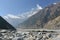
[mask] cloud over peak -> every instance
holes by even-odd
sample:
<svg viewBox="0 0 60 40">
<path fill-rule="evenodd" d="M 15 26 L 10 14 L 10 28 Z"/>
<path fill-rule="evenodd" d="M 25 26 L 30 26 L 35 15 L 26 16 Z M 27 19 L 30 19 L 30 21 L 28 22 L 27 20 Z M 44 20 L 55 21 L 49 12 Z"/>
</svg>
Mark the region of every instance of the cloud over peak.
<svg viewBox="0 0 60 40">
<path fill-rule="evenodd" d="M 58 3 L 53 3 L 54 5 Z"/>
<path fill-rule="evenodd" d="M 44 9 L 38 4 L 36 5 L 38 9 Z"/>
</svg>

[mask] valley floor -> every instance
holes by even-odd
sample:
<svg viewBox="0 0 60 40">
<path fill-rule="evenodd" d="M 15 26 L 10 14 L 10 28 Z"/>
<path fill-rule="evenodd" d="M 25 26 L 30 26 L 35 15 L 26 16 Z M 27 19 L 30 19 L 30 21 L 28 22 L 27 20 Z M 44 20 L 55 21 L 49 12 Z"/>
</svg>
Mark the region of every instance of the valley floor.
<svg viewBox="0 0 60 40">
<path fill-rule="evenodd" d="M 0 30 L 0 40 L 60 40 L 60 30 L 55 30 L 43 29 L 18 29 L 16 32 L 12 31 L 4 30 Z"/>
</svg>

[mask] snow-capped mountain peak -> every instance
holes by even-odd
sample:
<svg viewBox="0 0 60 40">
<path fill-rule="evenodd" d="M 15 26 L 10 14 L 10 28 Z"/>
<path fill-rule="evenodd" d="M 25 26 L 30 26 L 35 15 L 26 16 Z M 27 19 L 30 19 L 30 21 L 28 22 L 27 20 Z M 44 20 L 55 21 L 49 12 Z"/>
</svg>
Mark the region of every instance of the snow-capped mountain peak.
<svg viewBox="0 0 60 40">
<path fill-rule="evenodd" d="M 38 4 L 36 5 L 38 9 L 44 9 Z"/>
<path fill-rule="evenodd" d="M 8 19 L 11 18 L 16 19 L 20 19 L 20 17 L 15 15 L 9 14 L 8 14 L 5 16 L 3 17 Z"/>
<path fill-rule="evenodd" d="M 34 15 L 39 11 L 43 8 L 42 7 L 41 8 L 38 4 L 36 8 L 32 8 L 31 11 L 26 12 L 19 15 L 8 14 L 2 17 L 9 22 L 11 24 L 15 26 L 16 26 L 29 18 Z"/>
</svg>

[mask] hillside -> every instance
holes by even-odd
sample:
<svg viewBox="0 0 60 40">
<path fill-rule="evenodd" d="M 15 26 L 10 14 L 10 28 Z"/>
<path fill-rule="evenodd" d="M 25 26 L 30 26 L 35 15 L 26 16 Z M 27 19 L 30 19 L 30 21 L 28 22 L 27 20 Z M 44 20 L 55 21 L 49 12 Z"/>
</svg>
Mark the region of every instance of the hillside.
<svg viewBox="0 0 60 40">
<path fill-rule="evenodd" d="M 15 28 L 4 19 L 0 16 L 0 31 L 1 29 L 10 30 L 17 30 Z"/>
<path fill-rule="evenodd" d="M 60 29 L 60 16 L 52 20 L 47 23 L 46 23 L 44 28 L 51 29 Z"/>
<path fill-rule="evenodd" d="M 44 28 L 44 27 L 49 21 L 54 19 L 59 16 L 60 16 L 60 3 L 55 3 L 57 4 L 53 4 L 49 5 L 41 10 L 31 17 L 27 19 L 27 20 L 17 26 L 21 27 L 19 28 Z M 49 27 L 48 25 L 47 27 Z"/>
</svg>

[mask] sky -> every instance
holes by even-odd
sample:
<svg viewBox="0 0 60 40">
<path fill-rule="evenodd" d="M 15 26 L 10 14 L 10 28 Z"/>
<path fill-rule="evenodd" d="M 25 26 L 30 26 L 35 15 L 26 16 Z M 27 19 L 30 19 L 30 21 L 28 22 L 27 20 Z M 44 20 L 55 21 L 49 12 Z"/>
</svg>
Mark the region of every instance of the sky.
<svg viewBox="0 0 60 40">
<path fill-rule="evenodd" d="M 48 5 L 52 4 L 53 3 L 59 2 L 60 0 L 0 0 L 0 16 L 5 16 L 3 15 L 11 14 L 18 15 L 31 10 L 32 8 L 36 8 L 37 4 L 44 8 L 45 7 Z"/>
</svg>

